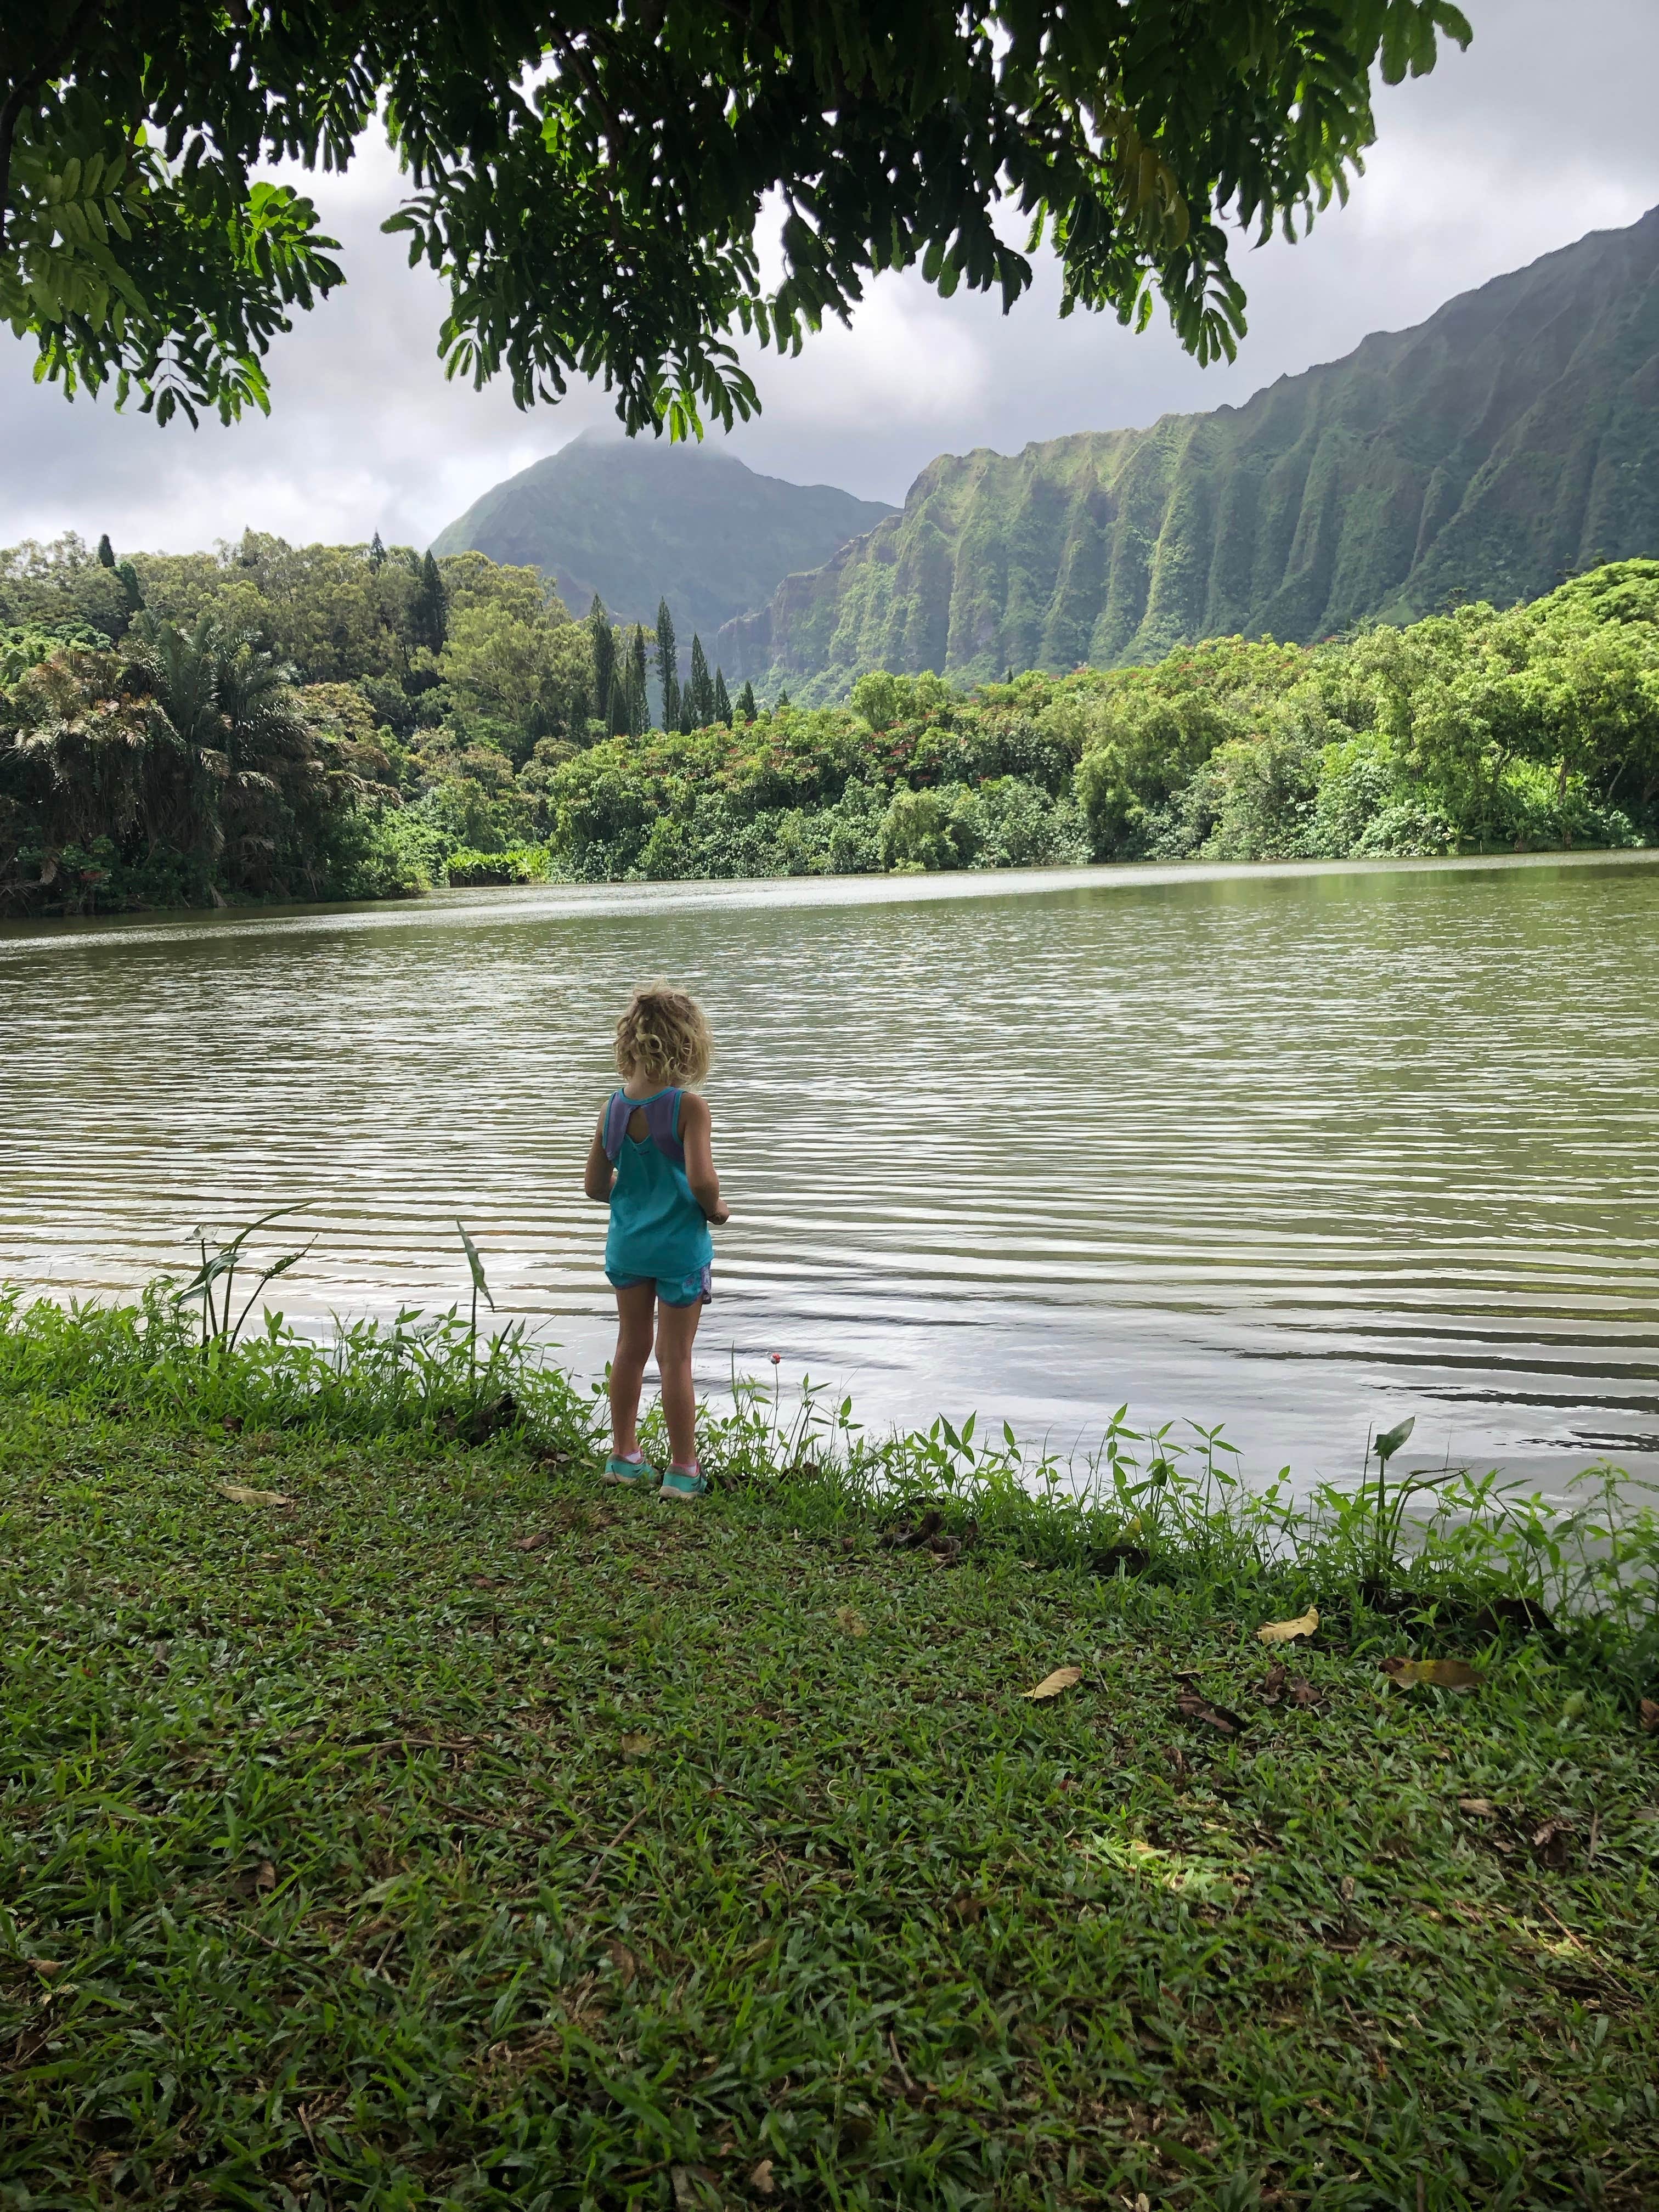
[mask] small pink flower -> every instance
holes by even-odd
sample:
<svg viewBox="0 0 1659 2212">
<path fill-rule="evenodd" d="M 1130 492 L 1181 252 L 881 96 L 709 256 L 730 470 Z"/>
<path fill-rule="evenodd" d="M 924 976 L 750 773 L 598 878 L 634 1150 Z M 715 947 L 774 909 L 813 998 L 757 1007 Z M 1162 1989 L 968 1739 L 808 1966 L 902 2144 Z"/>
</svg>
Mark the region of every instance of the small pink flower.
<svg viewBox="0 0 1659 2212">
<path fill-rule="evenodd" d="M 771 1362 L 775 1366 L 780 1365 L 783 1355 L 779 1352 L 774 1352 L 769 1355 Z"/>
</svg>

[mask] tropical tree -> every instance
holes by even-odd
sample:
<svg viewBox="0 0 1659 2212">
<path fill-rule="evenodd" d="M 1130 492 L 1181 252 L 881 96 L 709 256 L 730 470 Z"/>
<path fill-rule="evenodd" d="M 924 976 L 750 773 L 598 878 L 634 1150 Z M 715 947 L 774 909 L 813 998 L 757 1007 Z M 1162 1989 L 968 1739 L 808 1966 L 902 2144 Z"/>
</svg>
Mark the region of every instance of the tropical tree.
<svg viewBox="0 0 1659 2212">
<path fill-rule="evenodd" d="M 733 722 L 733 712 L 722 671 L 717 666 L 715 671 L 714 694 L 714 718 L 730 728 Z"/>
<path fill-rule="evenodd" d="M 1224 224 L 1293 233 L 1347 185 L 1373 136 L 1372 68 L 1392 82 L 1434 66 L 1439 35 L 1471 35 L 1452 0 L 1103 0 L 971 9 L 927 0 L 900 11 L 865 0 L 758 0 L 741 9 L 673 0 L 595 11 L 568 0 L 520 0 L 512 7 L 381 0 L 302 8 L 252 0 L 33 0 L 0 21 L 0 311 L 67 391 L 113 383 L 159 416 L 268 405 L 263 359 L 273 337 L 343 275 L 309 199 L 257 173 L 277 160 L 342 170 L 382 118 L 410 187 L 388 222 L 451 287 L 440 343 L 451 374 L 508 377 L 519 404 L 562 393 L 572 374 L 604 380 L 627 426 L 696 433 L 704 413 L 726 424 L 758 404 L 732 343 L 737 332 L 793 352 L 827 314 L 845 317 L 877 270 L 916 265 L 939 290 L 996 289 L 1006 308 L 1032 283 L 1031 247 L 1046 232 L 1060 261 L 1062 310 L 1103 307 L 1141 325 L 1161 294 L 1182 343 L 1202 360 L 1233 351 L 1245 321 Z M 763 284 L 757 231 L 769 203 L 782 207 L 781 283 Z M 1030 225 L 1024 252 L 997 219 L 1010 201 Z"/>
<path fill-rule="evenodd" d="M 96 878 L 101 848 L 161 830 L 156 802 L 162 790 L 174 787 L 183 749 L 139 662 L 113 651 L 71 647 L 60 650 L 23 672 L 9 691 L 0 695 L 0 910 L 22 908 L 42 892 L 64 888 L 68 872 Z"/>
</svg>

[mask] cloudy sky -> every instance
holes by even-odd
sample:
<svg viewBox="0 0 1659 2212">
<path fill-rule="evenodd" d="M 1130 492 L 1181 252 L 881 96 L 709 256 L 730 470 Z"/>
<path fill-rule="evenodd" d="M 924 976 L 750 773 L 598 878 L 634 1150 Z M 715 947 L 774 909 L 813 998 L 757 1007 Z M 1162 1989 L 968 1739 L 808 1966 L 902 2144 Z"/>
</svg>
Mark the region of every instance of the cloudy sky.
<svg viewBox="0 0 1659 2212">
<path fill-rule="evenodd" d="M 914 276 L 879 281 L 848 331 L 829 330 L 793 362 L 762 354 L 752 363 L 765 412 L 729 441 L 740 458 L 765 472 L 896 501 L 934 453 L 1145 423 L 1164 413 L 1236 403 L 1279 376 L 1345 354 L 1368 332 L 1419 322 L 1447 298 L 1595 229 L 1627 225 L 1659 200 L 1659 137 L 1652 125 L 1652 88 L 1659 81 L 1659 5 L 1638 0 L 1463 0 L 1477 35 L 1468 55 L 1448 50 L 1431 78 L 1378 94 L 1380 138 L 1348 208 L 1323 216 L 1304 243 L 1241 252 L 1237 264 L 1250 297 L 1250 333 L 1236 365 L 1200 370 L 1158 322 L 1139 337 L 1097 316 L 1058 321 L 1052 268 L 1009 318 L 977 295 L 942 302 Z M 561 405 L 520 414 L 505 392 L 446 386 L 434 351 L 443 291 L 377 228 L 398 195 L 395 165 L 370 151 L 345 179 L 312 185 L 350 281 L 272 349 L 273 416 L 233 427 L 167 428 L 31 383 L 32 349 L 0 333 L 0 542 L 108 529 L 119 550 L 204 548 L 250 526 L 299 539 L 363 540 L 373 532 L 421 545 L 492 483 L 612 416 L 602 392 L 576 391 Z"/>
</svg>

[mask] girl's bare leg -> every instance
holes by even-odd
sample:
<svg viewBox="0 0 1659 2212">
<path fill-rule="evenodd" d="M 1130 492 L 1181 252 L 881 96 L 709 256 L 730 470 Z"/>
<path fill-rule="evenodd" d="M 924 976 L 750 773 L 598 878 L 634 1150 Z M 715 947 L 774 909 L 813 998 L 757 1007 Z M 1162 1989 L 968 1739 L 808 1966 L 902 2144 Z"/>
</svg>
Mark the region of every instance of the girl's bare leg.
<svg viewBox="0 0 1659 2212">
<path fill-rule="evenodd" d="M 647 1281 L 616 1291 L 619 1319 L 618 1337 L 611 1366 L 609 1388 L 615 1454 L 619 1456 L 631 1456 L 637 1449 L 637 1417 L 644 1371 L 652 1350 L 655 1285 Z"/>
<path fill-rule="evenodd" d="M 703 1307 L 701 1299 L 685 1306 L 659 1305 L 657 1313 L 656 1350 L 661 1387 L 661 1397 L 674 1462 L 684 1467 L 696 1463 L 695 1394 L 692 1375 L 692 1347 Z"/>
</svg>

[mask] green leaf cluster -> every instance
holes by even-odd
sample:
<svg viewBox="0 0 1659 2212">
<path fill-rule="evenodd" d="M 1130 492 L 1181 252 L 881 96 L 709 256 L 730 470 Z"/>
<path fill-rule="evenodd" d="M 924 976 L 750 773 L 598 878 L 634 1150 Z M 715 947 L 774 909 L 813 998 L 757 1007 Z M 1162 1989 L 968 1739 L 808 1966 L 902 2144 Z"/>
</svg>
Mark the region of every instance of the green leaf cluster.
<svg viewBox="0 0 1659 2212">
<path fill-rule="evenodd" d="M 439 345 L 450 376 L 507 377 L 519 404 L 562 394 L 573 377 L 603 380 L 626 424 L 684 437 L 753 413 L 757 395 L 736 350 L 741 335 L 793 353 L 827 316 L 846 318 L 876 272 L 917 265 L 939 292 L 995 289 L 1008 307 L 1031 283 L 1030 252 L 1046 228 L 1062 263 L 1064 313 L 1083 305 L 1143 325 L 1161 295 L 1182 343 L 1202 361 L 1234 353 L 1245 319 L 1223 222 L 1292 234 L 1347 186 L 1375 133 L 1370 77 L 1431 67 L 1442 35 L 1467 44 L 1469 27 L 1449 1 L 1139 0 L 1069 8 L 1009 0 L 983 15 L 929 0 L 897 12 L 848 1 L 762 0 L 740 11 L 702 0 L 598 7 L 589 0 L 496 0 L 410 11 L 398 0 L 294 9 L 257 0 L 44 0 L 0 33 L 0 307 L 64 388 L 137 390 L 157 417 L 267 404 L 261 358 L 291 313 L 342 280 L 309 201 L 257 173 L 278 160 L 342 169 L 371 126 L 385 126 L 410 183 L 387 223 L 450 287 Z M 781 276 L 763 279 L 757 237 L 763 209 L 781 204 Z M 1026 252 L 1004 240 L 996 217 L 1012 202 L 1030 225 Z"/>
</svg>

